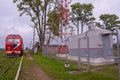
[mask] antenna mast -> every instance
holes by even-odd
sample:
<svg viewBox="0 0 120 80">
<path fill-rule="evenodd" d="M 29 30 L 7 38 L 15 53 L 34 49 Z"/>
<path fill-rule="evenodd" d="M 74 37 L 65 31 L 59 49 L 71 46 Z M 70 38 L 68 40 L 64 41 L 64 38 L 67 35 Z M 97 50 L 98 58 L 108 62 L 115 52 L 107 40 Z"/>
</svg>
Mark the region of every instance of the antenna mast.
<svg viewBox="0 0 120 80">
<path fill-rule="evenodd" d="M 68 36 L 68 30 L 69 16 L 70 14 L 69 9 L 69 5 L 71 1 L 72 0 L 60 0 L 59 4 L 60 2 L 60 10 L 59 8 L 60 12 L 60 20 L 61 24 L 60 28 L 61 34 L 60 32 L 61 36 L 61 41 L 63 41 L 63 39 L 66 40 Z"/>
</svg>

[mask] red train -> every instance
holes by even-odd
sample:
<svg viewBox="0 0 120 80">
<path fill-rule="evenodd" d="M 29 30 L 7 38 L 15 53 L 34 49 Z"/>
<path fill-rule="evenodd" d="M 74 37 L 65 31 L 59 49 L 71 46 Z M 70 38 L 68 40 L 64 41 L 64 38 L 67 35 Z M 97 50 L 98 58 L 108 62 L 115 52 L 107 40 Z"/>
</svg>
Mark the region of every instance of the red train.
<svg viewBox="0 0 120 80">
<path fill-rule="evenodd" d="M 17 57 L 22 55 L 23 53 L 23 41 L 21 36 L 19 35 L 9 35 L 6 37 L 5 50 L 6 48 L 6 53 L 8 57 Z"/>
</svg>

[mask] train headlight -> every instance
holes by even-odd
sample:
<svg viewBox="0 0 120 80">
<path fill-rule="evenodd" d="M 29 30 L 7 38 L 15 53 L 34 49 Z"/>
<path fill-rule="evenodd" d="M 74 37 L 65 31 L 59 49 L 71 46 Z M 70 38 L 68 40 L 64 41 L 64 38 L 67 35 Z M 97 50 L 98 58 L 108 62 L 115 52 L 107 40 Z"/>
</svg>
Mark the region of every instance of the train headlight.
<svg viewBox="0 0 120 80">
<path fill-rule="evenodd" d="M 19 48 L 16 49 L 19 50 Z"/>
<path fill-rule="evenodd" d="M 10 50 L 12 48 L 8 47 L 7 50 Z"/>
</svg>

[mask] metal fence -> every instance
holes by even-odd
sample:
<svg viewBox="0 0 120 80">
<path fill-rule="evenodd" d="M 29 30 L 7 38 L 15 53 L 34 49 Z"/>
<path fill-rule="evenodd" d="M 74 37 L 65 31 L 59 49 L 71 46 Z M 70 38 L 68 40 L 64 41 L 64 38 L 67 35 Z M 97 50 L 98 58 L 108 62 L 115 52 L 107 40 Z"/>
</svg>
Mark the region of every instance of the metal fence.
<svg viewBox="0 0 120 80">
<path fill-rule="evenodd" d="M 58 54 L 64 54 L 68 53 L 68 47 L 65 45 L 52 45 L 46 46 L 47 45 L 43 46 L 43 50 L 42 54 L 43 56 L 47 56 L 49 57 L 52 56 L 50 57 L 55 56 Z"/>
<path fill-rule="evenodd" d="M 81 58 L 87 59 L 86 60 L 86 64 L 87 62 L 86 66 L 85 66 L 87 71 L 90 71 L 91 67 L 90 69 L 90 64 L 91 60 L 92 60 L 95 60 L 97 58 L 100 58 L 98 57 L 92 57 L 90 52 L 89 49 L 90 51 L 89 46 L 89 42 L 90 44 L 89 39 L 87 36 L 84 38 L 79 38 L 78 41 L 78 46 L 79 50 L 77 51 L 78 53 L 77 57 L 78 63 L 78 68 L 80 71 L 80 68 L 84 66 L 81 66 L 81 62 L 82 62 Z M 68 53 L 68 47 L 65 45 L 54 45 L 46 46 L 47 45 L 43 46 L 43 54 L 42 52 L 43 56 L 54 57 L 56 57 L 57 54 L 64 54 Z M 118 42 L 118 44 L 115 49 L 113 46 L 113 53 L 115 54 L 108 56 L 110 55 L 106 55 L 100 54 L 103 56 L 99 56 L 102 58 L 106 60 L 113 60 L 109 63 L 118 63 L 119 65 L 119 79 L 120 77 L 120 47 Z M 79 43 L 83 40 L 87 41 L 86 42 L 85 46 L 86 44 L 86 52 L 84 49 L 84 53 L 82 50 L 83 49 L 79 49 L 81 48 L 81 43 Z M 83 52 L 84 54 L 83 56 L 82 54 Z M 100 60 L 102 60 L 101 58 Z M 93 58 L 96 58 L 94 59 Z"/>
</svg>

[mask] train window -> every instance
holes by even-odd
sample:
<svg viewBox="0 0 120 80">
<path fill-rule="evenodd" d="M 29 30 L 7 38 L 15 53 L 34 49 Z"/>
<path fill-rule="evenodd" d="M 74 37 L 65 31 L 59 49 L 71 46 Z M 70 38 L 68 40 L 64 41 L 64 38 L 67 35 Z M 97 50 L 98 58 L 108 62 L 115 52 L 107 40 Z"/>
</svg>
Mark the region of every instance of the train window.
<svg viewBox="0 0 120 80">
<path fill-rule="evenodd" d="M 13 39 L 8 39 L 8 42 L 13 42 Z"/>
<path fill-rule="evenodd" d="M 19 43 L 20 41 L 20 39 L 15 39 L 14 42 Z"/>
</svg>

